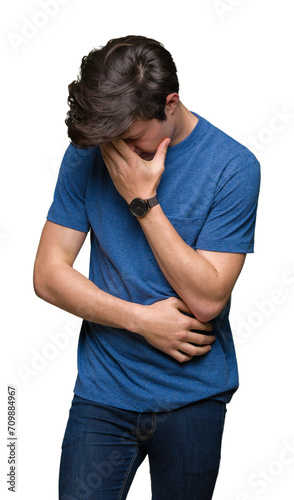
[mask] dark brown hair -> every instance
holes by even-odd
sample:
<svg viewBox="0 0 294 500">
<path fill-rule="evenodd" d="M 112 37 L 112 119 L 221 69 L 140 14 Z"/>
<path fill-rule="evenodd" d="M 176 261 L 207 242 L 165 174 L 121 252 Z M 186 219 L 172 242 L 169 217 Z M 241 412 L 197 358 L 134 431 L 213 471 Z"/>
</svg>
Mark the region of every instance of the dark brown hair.
<svg viewBox="0 0 294 500">
<path fill-rule="evenodd" d="M 68 135 L 74 144 L 80 147 L 85 148 L 115 139 L 124 133 L 136 119 L 149 120 L 155 118 L 161 121 L 166 119 L 165 111 L 166 97 L 171 93 L 179 91 L 179 86 L 176 67 L 171 55 L 162 44 L 155 40 L 140 36 L 128 36 L 123 38 L 113 39 L 100 49 L 93 49 L 88 55 L 83 57 L 78 78 L 68 86 L 69 93 L 68 102 L 70 107 L 65 122 L 68 128 Z"/>
</svg>

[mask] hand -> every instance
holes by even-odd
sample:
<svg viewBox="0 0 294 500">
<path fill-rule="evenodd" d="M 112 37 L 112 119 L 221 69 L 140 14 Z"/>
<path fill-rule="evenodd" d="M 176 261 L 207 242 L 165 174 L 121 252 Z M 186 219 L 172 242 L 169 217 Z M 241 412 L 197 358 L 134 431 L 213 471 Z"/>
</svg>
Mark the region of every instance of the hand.
<svg viewBox="0 0 294 500">
<path fill-rule="evenodd" d="M 157 302 L 149 306 L 145 306 L 143 315 L 141 319 L 141 330 L 139 333 L 153 346 L 171 356 L 179 362 L 183 362 L 191 360 L 195 356 L 199 356 L 208 353 L 211 349 L 211 344 L 215 341 L 215 336 L 195 332 L 194 330 L 200 330 L 204 332 L 212 332 L 212 327 L 210 323 L 203 323 L 197 320 L 183 301 L 175 297 L 172 297 L 167 299 Z"/>
<path fill-rule="evenodd" d="M 150 161 L 145 161 L 139 156 L 120 138 L 109 143 L 105 143 L 100 146 L 103 158 L 114 184 L 118 191 L 128 204 L 135 198 L 148 199 L 156 195 L 157 188 L 164 170 L 164 164 L 167 150 L 170 139 L 166 138 L 159 144 L 154 158 Z"/>
</svg>

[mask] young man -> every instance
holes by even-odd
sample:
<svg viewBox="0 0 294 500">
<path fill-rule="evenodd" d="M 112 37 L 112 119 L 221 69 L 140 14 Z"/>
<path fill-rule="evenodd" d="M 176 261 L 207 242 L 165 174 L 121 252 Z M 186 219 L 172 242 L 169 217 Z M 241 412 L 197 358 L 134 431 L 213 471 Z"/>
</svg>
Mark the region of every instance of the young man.
<svg viewBox="0 0 294 500">
<path fill-rule="evenodd" d="M 79 78 L 69 86 L 68 134 L 72 141 L 63 159 L 52 205 L 42 234 L 35 265 L 34 284 L 38 297 L 83 318 L 78 351 L 78 372 L 69 419 L 63 442 L 59 484 L 61 500 L 96 499 L 106 500 L 125 499 L 136 470 L 147 454 L 149 458 L 153 500 L 210 500 L 212 496 L 218 472 L 226 406 L 238 386 L 237 366 L 229 321 L 230 295 L 244 263 L 246 253 L 253 251 L 254 230 L 259 184 L 259 163 L 251 152 L 198 115 L 189 111 L 179 99 L 177 73 L 172 57 L 160 43 L 143 37 L 130 36 L 109 41 L 107 45 L 83 58 Z M 91 230 L 91 254 L 89 280 L 72 267 L 89 230 Z"/>
</svg>

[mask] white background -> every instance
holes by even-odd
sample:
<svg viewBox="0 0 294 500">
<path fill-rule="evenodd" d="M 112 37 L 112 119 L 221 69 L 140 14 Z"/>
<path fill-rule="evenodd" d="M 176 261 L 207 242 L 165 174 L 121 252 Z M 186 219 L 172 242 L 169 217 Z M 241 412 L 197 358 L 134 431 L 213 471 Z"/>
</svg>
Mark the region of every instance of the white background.
<svg viewBox="0 0 294 500">
<path fill-rule="evenodd" d="M 239 364 L 240 388 L 229 405 L 223 442 L 222 463 L 213 500 L 293 500 L 294 454 L 293 359 L 294 335 L 292 318 L 294 289 L 293 191 L 293 131 L 294 127 L 293 76 L 293 2 L 289 0 L 157 1 L 140 2 L 132 0 L 107 2 L 88 0 L 19 0 L 6 3 L 1 16 L 3 51 L 1 59 L 1 121 L 2 133 L 0 243 L 1 275 L 1 391 L 0 498 L 13 498 L 13 493 L 7 492 L 7 384 L 17 386 L 18 484 L 17 497 L 22 500 L 56 500 L 60 449 L 69 410 L 76 373 L 76 350 L 80 320 L 43 302 L 34 295 L 32 284 L 33 263 L 40 235 L 52 197 L 60 161 L 69 142 L 64 121 L 67 108 L 67 85 L 76 78 L 82 56 L 113 38 L 130 34 L 140 34 L 160 40 L 172 54 L 178 67 L 181 100 L 187 106 L 241 142 L 251 146 L 262 165 L 262 184 L 256 233 L 256 253 L 247 257 L 246 265 L 234 291 L 231 316 Z M 137 474 L 128 496 L 130 500 L 151 499 L 147 458 Z M 87 274 L 88 242 L 77 262 L 78 269 Z"/>
</svg>

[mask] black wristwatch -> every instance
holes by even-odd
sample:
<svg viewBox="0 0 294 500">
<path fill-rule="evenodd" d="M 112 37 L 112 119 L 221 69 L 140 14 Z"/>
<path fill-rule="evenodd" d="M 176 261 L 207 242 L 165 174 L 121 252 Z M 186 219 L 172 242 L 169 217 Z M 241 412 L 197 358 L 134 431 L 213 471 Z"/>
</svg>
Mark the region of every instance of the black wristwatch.
<svg viewBox="0 0 294 500">
<path fill-rule="evenodd" d="M 136 198 L 130 203 L 129 208 L 132 214 L 133 215 L 140 218 L 140 217 L 144 217 L 149 209 L 153 208 L 155 206 L 159 203 L 157 198 L 156 196 L 152 197 L 153 198 L 142 200 L 144 199 Z"/>
</svg>

